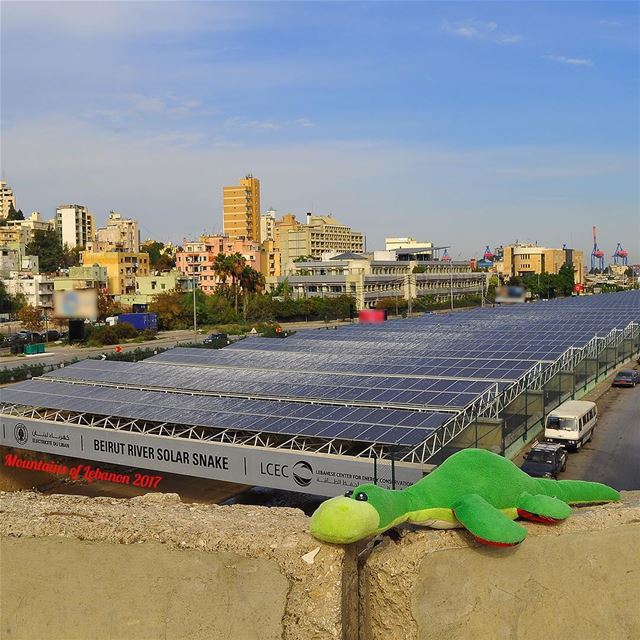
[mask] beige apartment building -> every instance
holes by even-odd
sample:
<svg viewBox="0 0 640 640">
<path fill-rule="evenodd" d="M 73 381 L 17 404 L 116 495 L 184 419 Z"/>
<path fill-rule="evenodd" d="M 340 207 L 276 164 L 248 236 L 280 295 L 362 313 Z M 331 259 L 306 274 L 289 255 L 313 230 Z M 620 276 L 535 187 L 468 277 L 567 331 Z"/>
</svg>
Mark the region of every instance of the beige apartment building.
<svg viewBox="0 0 640 640">
<path fill-rule="evenodd" d="M 60 237 L 63 246 L 67 245 L 71 248 L 78 247 L 86 247 L 89 242 L 93 241 L 95 233 L 94 218 L 85 206 L 76 204 L 62 204 L 56 210 L 55 227 Z"/>
<path fill-rule="evenodd" d="M 10 207 L 13 206 L 15 209 L 15 197 L 11 187 L 4 181 L 0 181 L 0 219 L 6 219 L 8 215 Z"/>
<path fill-rule="evenodd" d="M 240 180 L 238 186 L 223 186 L 223 233 L 230 237 L 237 237 L 260 243 L 260 181 L 249 174 Z"/>
<path fill-rule="evenodd" d="M 549 248 L 526 244 L 503 246 L 503 259 L 494 263 L 494 268 L 498 274 L 505 278 L 545 273 L 557 274 L 562 266 L 566 264 L 573 264 L 576 283 L 584 283 L 584 255 L 582 251 L 564 248 Z"/>
<path fill-rule="evenodd" d="M 4 225 L 0 227 L 0 245 L 11 243 L 17 243 L 28 244 L 34 240 L 34 234 L 36 230 L 44 231 L 52 229 L 53 225 L 51 221 L 44 221 L 39 212 L 33 212 L 26 220 L 14 220 L 6 221 Z"/>
<path fill-rule="evenodd" d="M 136 253 L 140 251 L 140 234 L 139 225 L 136 220 L 123 218 L 121 214 L 110 210 L 106 228 L 98 228 L 92 241 L 88 242 L 86 246 L 88 251 L 126 251 Z"/>
<path fill-rule="evenodd" d="M 297 220 L 293 214 L 286 214 L 275 226 L 275 245 L 280 251 L 282 270 L 291 262 L 297 258 L 308 256 L 318 259 L 326 252 L 343 252 L 362 253 L 365 249 L 365 236 L 360 232 L 354 231 L 331 216 L 317 216 L 307 213 L 305 224 Z"/>
<path fill-rule="evenodd" d="M 70 267 L 66 276 L 54 277 L 54 291 L 60 291 L 73 290 L 96 289 L 101 291 L 107 288 L 108 284 L 108 276 L 106 267 L 95 265 L 91 266 L 80 266 Z"/>
<path fill-rule="evenodd" d="M 117 296 L 136 293 L 136 277 L 149 276 L 149 254 L 144 252 L 135 253 L 131 252 L 109 251 L 102 252 L 84 251 L 82 255 L 82 262 L 84 267 L 98 266 L 105 267 L 107 271 L 108 295 Z"/>
<path fill-rule="evenodd" d="M 260 236 L 262 243 L 266 240 L 275 240 L 275 225 L 277 213 L 275 209 L 269 208 L 266 213 L 260 216 Z"/>
</svg>

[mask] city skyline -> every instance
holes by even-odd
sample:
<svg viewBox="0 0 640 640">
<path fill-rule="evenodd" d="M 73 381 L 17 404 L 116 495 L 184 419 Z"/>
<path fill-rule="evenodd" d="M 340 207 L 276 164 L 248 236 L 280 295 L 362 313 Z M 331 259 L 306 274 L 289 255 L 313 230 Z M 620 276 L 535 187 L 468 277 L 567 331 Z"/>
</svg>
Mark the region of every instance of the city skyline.
<svg viewBox="0 0 640 640">
<path fill-rule="evenodd" d="M 222 187 L 250 172 L 261 180 L 263 211 L 272 205 L 280 212 L 332 214 L 367 235 L 369 248 L 382 248 L 385 236 L 404 235 L 453 246 L 452 257 L 480 255 L 484 248 L 521 240 L 549 246 L 569 245 L 590 254 L 592 225 L 598 225 L 599 243 L 609 259 L 618 241 L 623 243 L 634 263 L 640 259 L 640 224 L 638 182 L 638 7 L 632 3 L 510 4 L 355 4 L 90 3 L 81 12 L 72 4 L 2 4 L 2 171 L 25 214 L 38 209 L 47 218 L 61 202 L 73 200 L 98 213 L 115 209 L 140 220 L 142 235 L 177 241 L 222 228 Z"/>
</svg>

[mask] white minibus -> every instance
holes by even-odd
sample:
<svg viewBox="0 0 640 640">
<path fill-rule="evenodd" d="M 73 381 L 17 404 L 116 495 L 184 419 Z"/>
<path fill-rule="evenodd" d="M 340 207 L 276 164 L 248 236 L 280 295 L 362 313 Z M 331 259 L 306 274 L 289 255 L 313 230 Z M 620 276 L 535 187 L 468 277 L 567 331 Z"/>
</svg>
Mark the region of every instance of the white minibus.
<svg viewBox="0 0 640 640">
<path fill-rule="evenodd" d="M 578 450 L 588 441 L 592 439 L 594 429 L 597 423 L 597 407 L 594 402 L 569 400 L 563 403 L 546 416 L 544 435 L 546 440 L 563 444 L 566 448 Z"/>
</svg>

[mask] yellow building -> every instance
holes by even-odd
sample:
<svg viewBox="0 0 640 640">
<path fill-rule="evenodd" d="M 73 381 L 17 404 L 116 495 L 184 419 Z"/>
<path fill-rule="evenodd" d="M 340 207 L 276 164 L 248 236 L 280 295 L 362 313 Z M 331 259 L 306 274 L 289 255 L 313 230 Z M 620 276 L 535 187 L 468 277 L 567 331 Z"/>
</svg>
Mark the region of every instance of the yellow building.
<svg viewBox="0 0 640 640">
<path fill-rule="evenodd" d="M 82 256 L 83 266 L 89 267 L 95 265 L 107 268 L 108 290 L 108 296 L 136 294 L 136 277 L 149 276 L 149 254 L 145 253 L 121 252 L 116 251 L 108 252 L 95 252 L 83 251 Z"/>
<path fill-rule="evenodd" d="M 278 277 L 281 273 L 281 258 L 279 249 L 277 248 L 274 240 L 264 240 L 260 246 L 260 252 L 261 256 L 260 265 L 260 271 L 266 277 Z"/>
<path fill-rule="evenodd" d="M 223 228 L 224 234 L 233 237 L 241 237 L 260 243 L 260 181 L 249 174 L 244 178 L 239 180 L 239 185 L 223 187 Z"/>
<path fill-rule="evenodd" d="M 495 264 L 496 271 L 505 278 L 545 273 L 557 274 L 562 266 L 566 264 L 573 264 L 576 283 L 584 283 L 584 255 L 582 251 L 564 248 L 548 248 L 531 245 L 508 245 L 504 247 L 503 259 Z"/>
</svg>

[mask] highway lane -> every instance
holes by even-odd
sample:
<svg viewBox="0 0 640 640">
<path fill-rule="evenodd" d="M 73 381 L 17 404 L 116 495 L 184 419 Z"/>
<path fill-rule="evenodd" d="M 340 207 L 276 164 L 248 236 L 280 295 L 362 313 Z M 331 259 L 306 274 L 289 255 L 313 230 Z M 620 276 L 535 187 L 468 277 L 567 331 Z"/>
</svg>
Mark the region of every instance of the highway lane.
<svg viewBox="0 0 640 640">
<path fill-rule="evenodd" d="M 619 490 L 640 490 L 640 385 L 633 389 L 613 388 L 606 392 L 598 402 L 599 419 L 592 441 L 583 447 L 581 451 L 569 454 L 566 472 L 561 474 L 559 479 L 575 479 L 596 481 L 610 485 Z"/>
</svg>

